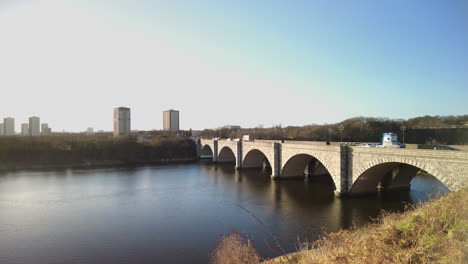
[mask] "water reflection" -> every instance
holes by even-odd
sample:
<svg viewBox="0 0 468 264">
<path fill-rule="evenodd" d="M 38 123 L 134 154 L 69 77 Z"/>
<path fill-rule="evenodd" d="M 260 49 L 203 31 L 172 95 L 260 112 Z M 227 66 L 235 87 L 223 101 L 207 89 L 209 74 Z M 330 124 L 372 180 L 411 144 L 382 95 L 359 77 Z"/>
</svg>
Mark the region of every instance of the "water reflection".
<svg viewBox="0 0 468 264">
<path fill-rule="evenodd" d="M 440 181 L 429 175 L 418 175 L 412 179 L 412 190 L 399 190 L 386 193 L 382 193 L 377 196 L 357 197 L 342 199 L 335 198 L 333 192 L 335 187 L 331 184 L 322 184 L 299 181 L 270 181 L 271 172 L 260 172 L 256 170 L 245 170 L 239 171 L 235 170 L 234 165 L 221 164 L 215 165 L 205 165 L 204 170 L 214 170 L 223 172 L 214 176 L 216 177 L 223 176 L 219 180 L 226 184 L 236 182 L 235 188 L 238 194 L 236 198 L 238 201 L 250 195 L 256 196 L 246 205 L 257 209 L 256 212 L 265 212 L 264 216 L 273 227 L 280 221 L 284 221 L 288 224 L 280 227 L 283 232 L 281 236 L 287 245 L 288 250 L 294 250 L 294 242 L 298 236 L 311 240 L 316 239 L 322 231 L 336 231 L 342 228 L 349 228 L 353 226 L 360 226 L 378 217 L 382 211 L 403 211 L 406 205 L 428 200 L 432 194 L 439 192 L 444 193 L 449 191 Z M 259 209 L 263 203 L 267 203 L 272 217 L 268 218 L 268 208 Z"/>
<path fill-rule="evenodd" d="M 411 191 L 402 191 L 383 194 L 379 197 L 369 197 L 338 199 L 333 196 L 333 185 L 299 181 L 274 181 L 270 179 L 271 172 L 254 170 L 236 170 L 232 164 L 214 164 L 203 162 L 198 164 L 86 170 L 22 171 L 0 174 L 0 263 L 208 263 L 208 253 L 215 245 L 220 235 L 234 230 L 246 233 L 255 238 L 255 244 L 264 257 L 272 257 L 281 253 L 276 249 L 272 249 L 272 239 L 263 231 L 263 227 L 276 234 L 287 251 L 294 251 L 298 235 L 301 240 L 314 240 L 324 231 L 335 231 L 355 225 L 362 225 L 377 217 L 382 210 L 398 211 L 403 210 L 405 204 L 427 199 L 427 194 L 439 189 L 446 191 L 436 179 L 421 175 L 413 178 Z M 260 227 L 242 208 L 249 210 L 265 224 Z"/>
</svg>

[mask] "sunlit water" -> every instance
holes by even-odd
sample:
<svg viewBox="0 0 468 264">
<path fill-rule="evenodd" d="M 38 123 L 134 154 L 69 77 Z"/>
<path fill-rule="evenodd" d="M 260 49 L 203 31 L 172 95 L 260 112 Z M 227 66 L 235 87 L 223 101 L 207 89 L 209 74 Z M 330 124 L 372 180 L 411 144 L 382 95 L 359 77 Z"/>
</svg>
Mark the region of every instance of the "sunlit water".
<svg viewBox="0 0 468 264">
<path fill-rule="evenodd" d="M 405 204 L 427 199 L 427 195 L 439 189 L 441 183 L 431 177 L 417 177 L 413 179 L 411 192 L 398 192 L 384 197 L 339 199 L 334 197 L 330 186 L 296 181 L 271 181 L 268 175 L 257 171 L 236 171 L 232 165 L 215 165 L 204 163 L 193 164 L 128 168 L 77 170 L 68 170 L 0 173 L 0 263 L 42 264 L 40 263 L 207 263 L 210 250 L 214 248 L 221 234 L 236 231 L 247 234 L 255 240 L 255 245 L 264 257 L 272 257 L 281 254 L 268 232 L 278 236 L 283 249 L 288 252 L 294 251 L 297 240 L 315 240 L 323 231 L 335 231 L 355 225 L 362 225 L 377 217 L 381 210 L 399 211 L 403 209 Z M 253 216 L 261 220 L 263 224 L 255 223 Z"/>
</svg>

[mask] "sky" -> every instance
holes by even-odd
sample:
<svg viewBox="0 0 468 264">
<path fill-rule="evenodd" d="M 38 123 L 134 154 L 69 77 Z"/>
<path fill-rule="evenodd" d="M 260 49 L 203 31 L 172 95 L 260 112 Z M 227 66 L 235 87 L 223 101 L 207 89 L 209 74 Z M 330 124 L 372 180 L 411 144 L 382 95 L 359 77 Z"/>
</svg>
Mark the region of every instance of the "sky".
<svg viewBox="0 0 468 264">
<path fill-rule="evenodd" d="M 180 129 L 195 129 L 214 128 L 229 124 L 244 127 L 333 123 L 357 116 L 399 118 L 408 118 L 425 115 L 468 115 L 468 0 L 381 0 L 342 1 L 338 0 L 245 0 L 229 1 L 209 0 L 189 1 L 175 0 L 161 1 L 139 0 L 0 0 L 0 118 L 15 117 L 17 132 L 30 116 L 38 116 L 55 131 L 83 131 L 88 127 L 111 131 L 113 108 L 123 106 L 131 108 L 132 129 L 145 130 L 162 129 L 162 111 L 170 109 L 180 110 Z"/>
</svg>

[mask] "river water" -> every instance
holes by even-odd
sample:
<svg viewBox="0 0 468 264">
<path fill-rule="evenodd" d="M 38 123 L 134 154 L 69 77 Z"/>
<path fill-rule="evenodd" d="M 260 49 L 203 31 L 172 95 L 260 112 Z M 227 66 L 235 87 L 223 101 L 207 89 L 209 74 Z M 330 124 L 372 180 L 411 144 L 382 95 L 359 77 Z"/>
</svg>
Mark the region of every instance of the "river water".
<svg viewBox="0 0 468 264">
<path fill-rule="evenodd" d="M 379 215 L 380 210 L 401 211 L 406 204 L 427 200 L 427 195 L 445 189 L 435 178 L 419 176 L 413 179 L 411 191 L 395 192 L 390 196 L 339 199 L 334 197 L 331 186 L 301 181 L 271 181 L 268 173 L 250 170 L 236 171 L 233 165 L 217 165 L 201 162 L 192 164 L 109 169 L 18 171 L 0 174 L 0 263 L 42 264 L 67 263 L 207 263 L 210 250 L 215 247 L 220 235 L 233 231 L 244 233 L 253 239 L 256 247 L 264 257 L 273 257 L 281 254 L 281 250 L 276 247 L 269 232 L 277 236 L 283 249 L 287 252 L 294 251 L 298 240 L 309 241 L 317 239 L 322 232 L 335 231 L 355 225 L 363 225 Z M 252 215 L 261 220 L 263 224 L 255 222 Z"/>
</svg>

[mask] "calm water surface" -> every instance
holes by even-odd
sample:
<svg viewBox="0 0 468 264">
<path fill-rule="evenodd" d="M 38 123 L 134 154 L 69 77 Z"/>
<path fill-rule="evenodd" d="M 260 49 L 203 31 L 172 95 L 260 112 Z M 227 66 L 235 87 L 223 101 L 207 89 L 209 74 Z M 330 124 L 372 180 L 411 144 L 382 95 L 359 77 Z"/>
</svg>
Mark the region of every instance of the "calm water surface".
<svg viewBox="0 0 468 264">
<path fill-rule="evenodd" d="M 298 237 L 302 240 L 314 240 L 324 231 L 334 231 L 354 225 L 362 225 L 377 217 L 382 209 L 395 211 L 402 210 L 405 204 L 427 199 L 427 195 L 440 187 L 440 183 L 430 177 L 417 177 L 412 180 L 412 191 L 395 193 L 384 197 L 343 199 L 334 198 L 331 186 L 300 181 L 271 181 L 268 174 L 257 171 L 236 171 L 232 165 L 214 165 L 207 163 L 195 164 L 108 169 L 45 171 L 0 173 L 0 263 L 42 264 L 65 263 L 208 263 L 208 252 L 215 246 L 221 234 L 236 231 L 248 234 L 255 240 L 255 245 L 264 257 L 272 257 L 281 254 L 273 245 L 272 240 L 243 208 L 247 209 L 263 222 L 268 229 L 279 237 L 285 250 L 293 252 Z"/>
</svg>

